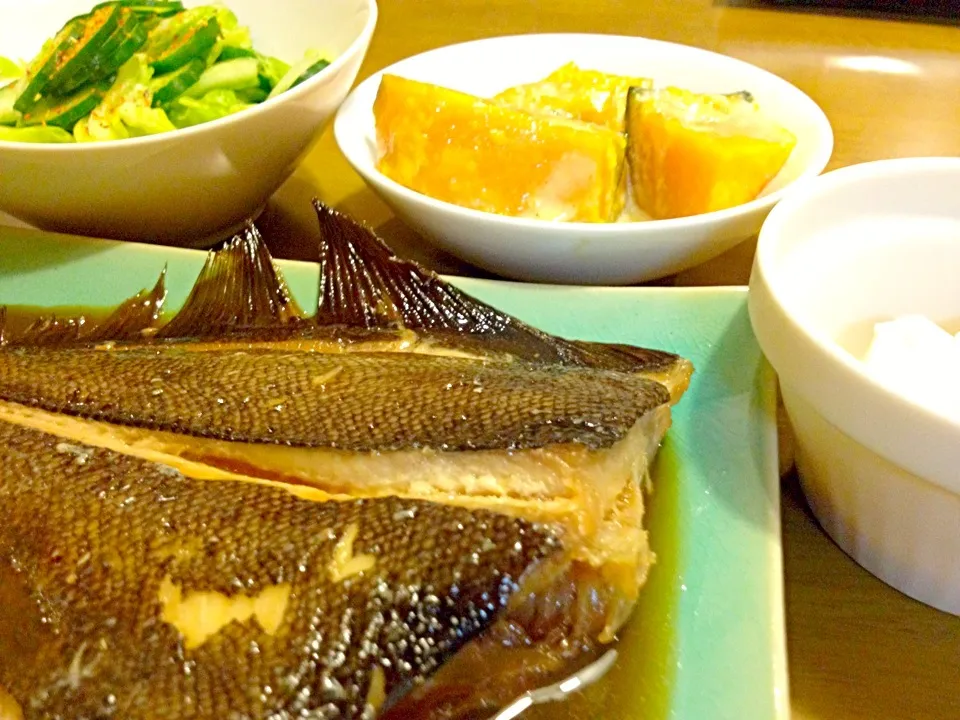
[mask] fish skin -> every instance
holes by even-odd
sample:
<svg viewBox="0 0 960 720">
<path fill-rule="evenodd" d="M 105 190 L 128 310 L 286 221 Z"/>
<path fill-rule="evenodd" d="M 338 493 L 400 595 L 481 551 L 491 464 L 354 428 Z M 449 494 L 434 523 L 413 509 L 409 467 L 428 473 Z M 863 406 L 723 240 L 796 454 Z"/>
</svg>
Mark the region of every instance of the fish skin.
<svg viewBox="0 0 960 720">
<path fill-rule="evenodd" d="M 393 353 L 297 353 L 251 350 L 191 352 L 161 346 L 127 350 L 118 349 L 19 347 L 0 349 L 0 399 L 85 418 L 223 440 L 332 448 L 354 451 L 386 451 L 419 448 L 450 450 L 534 449 L 553 444 L 574 443 L 595 449 L 609 446 L 623 438 L 641 417 L 670 401 L 666 387 L 634 373 L 516 362 L 498 363 L 465 358 Z"/>
<path fill-rule="evenodd" d="M 58 437 L 0 422 L 0 618 L 0 685 L 20 704 L 26 720 L 223 718 L 280 720 L 373 717 L 364 704 L 375 663 L 384 671 L 387 703 L 421 681 L 465 643 L 496 621 L 526 573 L 563 554 L 560 539 L 550 528 L 492 513 L 393 498 L 339 502 L 310 502 L 277 485 L 191 480 L 165 467 L 99 449 L 64 444 Z M 187 591 L 254 594 L 282 582 L 292 585 L 289 603 L 276 635 L 270 636 L 253 620 L 228 625 L 196 649 L 187 649 L 178 631 L 160 618 L 159 587 L 165 577 Z M 374 568 L 336 584 L 327 570 L 338 538 L 352 523 L 359 527 L 353 553 L 373 554 Z"/>
<path fill-rule="evenodd" d="M 373 344 L 379 352 L 464 356 L 499 362 L 519 361 L 555 367 L 591 368 L 639 375 L 667 386 L 672 404 L 678 401 L 688 386 L 692 369 L 688 360 L 664 351 L 618 344 L 572 340 L 550 335 L 466 294 L 436 274 L 396 255 L 367 226 L 315 201 L 321 232 L 318 299 L 315 315 L 308 317 L 295 301 L 256 227 L 250 224 L 217 251 L 211 251 L 184 306 L 167 322 L 158 327 L 158 313 L 166 300 L 163 273 L 152 290 L 145 290 L 121 305 L 105 322 L 92 325 L 83 317 L 42 317 L 22 334 L 8 333 L 0 310 L 0 347 L 43 345 L 64 348 L 101 342 L 124 350 L 137 346 L 163 348 L 175 345 L 208 350 L 280 349 L 338 354 L 368 351 Z"/>
</svg>

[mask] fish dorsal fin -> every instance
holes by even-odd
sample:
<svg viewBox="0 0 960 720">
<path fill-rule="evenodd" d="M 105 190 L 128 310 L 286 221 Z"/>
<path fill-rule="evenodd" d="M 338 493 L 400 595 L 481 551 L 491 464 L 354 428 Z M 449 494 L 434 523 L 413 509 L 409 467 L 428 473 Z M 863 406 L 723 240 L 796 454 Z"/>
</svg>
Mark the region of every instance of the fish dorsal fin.
<svg viewBox="0 0 960 720">
<path fill-rule="evenodd" d="M 165 267 L 152 289 L 144 289 L 121 303 L 104 319 L 99 322 L 85 314 L 69 315 L 45 314 L 38 317 L 27 327 L 19 332 L 12 332 L 5 326 L 6 308 L 0 308 L 0 345 L 29 345 L 62 346 L 104 341 L 123 341 L 141 339 L 156 327 L 166 295 L 165 277 L 167 272 Z"/>
<path fill-rule="evenodd" d="M 566 340 L 543 332 L 465 293 L 413 261 L 398 258 L 372 230 L 315 199 L 321 232 L 319 293 L 316 324 L 368 328 L 400 328 L 449 336 L 481 338 L 489 349 L 504 351 L 520 359 L 623 370 L 635 369 L 638 359 L 605 345 Z"/>
<path fill-rule="evenodd" d="M 69 315 L 59 316 L 55 313 L 47 313 L 37 317 L 25 328 L 16 333 L 5 327 L 0 334 L 0 345 L 39 345 L 52 346 L 73 344 L 79 341 L 81 332 L 88 322 L 88 318 L 84 315 Z M 7 308 L 3 308 L 4 316 Z"/>
<path fill-rule="evenodd" d="M 482 334 L 501 332 L 518 321 L 452 287 L 435 274 L 410 261 L 398 258 L 370 229 L 316 200 L 314 200 L 321 228 L 320 287 L 316 320 L 321 325 L 334 324 L 369 328 L 394 328 L 444 330 Z"/>
<path fill-rule="evenodd" d="M 303 320 L 304 315 L 290 293 L 280 272 L 274 265 L 266 245 L 256 228 L 250 223 L 242 231 L 209 253 L 202 269 L 185 303 L 172 319 L 157 330 L 166 296 L 166 266 L 152 289 L 145 289 L 122 303 L 102 322 L 93 322 L 86 315 L 71 316 L 43 315 L 22 332 L 12 333 L 0 326 L 0 344 L 59 346 L 111 341 L 118 342 L 142 340 L 151 335 L 165 339 L 224 337 L 237 330 L 287 326 L 292 322 Z"/>
<path fill-rule="evenodd" d="M 303 314 L 290 292 L 281 274 L 274 265 L 268 249 L 259 232 L 252 223 L 248 223 L 242 231 L 223 244 L 219 249 L 211 250 L 188 298 L 176 316 L 160 330 L 157 337 L 176 338 L 221 336 L 233 329 L 282 326 L 302 319 Z"/>
<path fill-rule="evenodd" d="M 102 322 L 92 326 L 88 333 L 81 333 L 80 340 L 87 342 L 93 342 L 111 340 L 119 341 L 134 340 L 144 337 L 145 331 L 155 327 L 159 320 L 166 297 L 166 280 L 167 266 L 161 272 L 153 288 L 149 290 L 145 289 L 120 304 L 114 312 Z"/>
<path fill-rule="evenodd" d="M 534 360 L 565 361 L 580 365 L 583 353 L 575 344 L 546 334 L 497 309 L 470 296 L 414 262 L 398 258 L 372 230 L 314 199 L 321 229 L 320 280 L 316 321 L 317 325 L 335 325 L 369 328 L 399 328 L 484 337 L 495 342 L 497 346 L 523 359 Z"/>
</svg>

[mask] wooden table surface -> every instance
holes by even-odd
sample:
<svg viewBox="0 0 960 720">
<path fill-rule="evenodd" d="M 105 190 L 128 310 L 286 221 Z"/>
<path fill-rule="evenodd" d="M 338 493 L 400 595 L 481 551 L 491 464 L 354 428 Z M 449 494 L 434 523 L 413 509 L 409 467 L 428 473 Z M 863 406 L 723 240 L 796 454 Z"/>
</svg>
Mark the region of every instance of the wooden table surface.
<svg viewBox="0 0 960 720">
<path fill-rule="evenodd" d="M 833 124 L 836 142 L 830 168 L 889 157 L 960 155 L 960 32 L 956 20 L 920 18 L 904 21 L 831 12 L 790 11 L 786 5 L 696 0 L 381 0 L 381 21 L 360 79 L 404 57 L 447 44 L 499 34 L 568 31 L 632 34 L 699 46 L 750 61 L 791 81 L 821 105 Z M 842 553 L 819 528 L 805 505 L 795 475 L 783 481 L 783 519 L 787 631 L 793 717 L 800 720 L 960 719 L 960 620 L 916 603 L 879 582 Z M 260 221 L 278 256 L 314 259 L 315 221 L 308 205 L 313 195 L 373 224 L 398 251 L 448 273 L 482 274 L 430 249 L 400 223 L 351 170 L 338 151 L 329 127 L 295 174 L 272 200 Z M 749 241 L 716 260 L 667 281 L 678 284 L 745 284 L 755 244 Z"/>
</svg>

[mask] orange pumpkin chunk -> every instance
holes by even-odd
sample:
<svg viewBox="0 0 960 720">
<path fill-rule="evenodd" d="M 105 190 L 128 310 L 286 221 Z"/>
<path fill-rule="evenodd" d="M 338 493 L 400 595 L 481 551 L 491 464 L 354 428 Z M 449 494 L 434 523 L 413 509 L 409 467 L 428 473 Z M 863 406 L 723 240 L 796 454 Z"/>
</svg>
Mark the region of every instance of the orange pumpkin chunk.
<svg viewBox="0 0 960 720">
<path fill-rule="evenodd" d="M 625 176 L 625 140 L 622 134 L 597 126 L 559 117 L 533 114 L 454 90 L 391 75 L 383 75 L 374 105 L 379 169 L 386 176 L 411 189 L 437 199 L 473 209 L 512 216 L 564 221 L 603 222 L 616 220 L 623 204 L 621 178 Z"/>
<path fill-rule="evenodd" d="M 637 205 L 654 219 L 684 217 L 728 208 L 754 200 L 779 172 L 792 152 L 796 142 L 795 135 L 759 114 L 759 108 L 748 94 L 704 95 L 670 87 L 657 90 L 632 90 L 629 96 L 627 118 L 628 150 L 631 184 Z"/>
<path fill-rule="evenodd" d="M 619 132 L 624 132 L 627 98 L 630 87 L 649 88 L 653 84 L 648 78 L 613 75 L 594 70 L 584 70 L 571 62 L 559 68 L 541 81 L 512 87 L 495 96 L 495 100 L 503 104 L 532 112 L 546 113 L 597 124 Z"/>
</svg>

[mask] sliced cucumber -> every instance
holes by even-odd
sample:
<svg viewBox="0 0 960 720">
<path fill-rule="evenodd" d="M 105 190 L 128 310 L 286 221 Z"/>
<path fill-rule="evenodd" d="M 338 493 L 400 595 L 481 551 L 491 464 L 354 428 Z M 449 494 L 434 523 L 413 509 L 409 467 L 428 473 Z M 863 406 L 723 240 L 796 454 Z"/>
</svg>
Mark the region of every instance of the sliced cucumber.
<svg viewBox="0 0 960 720">
<path fill-rule="evenodd" d="M 269 90 L 262 87 L 257 87 L 255 88 L 248 88 L 235 91 L 236 96 L 239 101 L 249 104 L 258 104 L 266 100 L 269 93 Z"/>
<path fill-rule="evenodd" d="M 69 19 L 65 25 L 78 23 L 82 21 L 86 21 L 90 14 L 91 13 L 87 12 L 73 17 Z"/>
<path fill-rule="evenodd" d="M 104 49 L 102 56 L 97 58 L 93 61 L 94 71 L 90 80 L 95 80 L 114 73 L 132 57 L 138 51 L 144 46 L 148 36 L 148 30 L 145 23 L 135 18 L 131 25 L 115 39 L 111 38 L 110 46 Z"/>
<path fill-rule="evenodd" d="M 159 17 L 167 17 L 178 13 L 184 10 L 183 3 L 178 1 L 156 0 L 114 0 L 111 2 L 106 2 L 95 5 L 94 10 L 107 5 L 115 4 L 130 9 L 138 14 Z"/>
<path fill-rule="evenodd" d="M 162 22 L 165 19 L 154 15 L 146 15 L 140 14 L 139 17 L 144 26 L 148 32 L 152 32 L 154 28 Z"/>
<path fill-rule="evenodd" d="M 154 78 L 151 82 L 151 87 L 153 95 L 152 106 L 156 107 L 171 102 L 197 83 L 206 70 L 206 64 L 203 59 L 197 58 L 174 71 Z"/>
<path fill-rule="evenodd" d="M 171 72 L 196 58 L 205 57 L 215 44 L 220 33 L 219 23 L 209 10 L 201 7 L 185 11 L 161 21 L 150 33 L 145 50 L 149 64 L 159 73 Z"/>
<path fill-rule="evenodd" d="M 260 72 L 258 73 L 259 87 L 265 94 L 265 96 L 269 96 L 269 93 L 273 90 L 274 85 L 270 77 L 267 76 Z"/>
<path fill-rule="evenodd" d="M 57 59 L 60 53 L 66 49 L 68 42 L 82 31 L 82 17 L 69 22 L 58 32 L 56 36 L 47 42 L 39 54 L 31 61 L 26 70 L 27 82 L 14 104 L 14 108 L 21 113 L 29 111 L 36 103 L 44 89 L 49 82 L 57 66 Z"/>
<path fill-rule="evenodd" d="M 14 109 L 14 103 L 19 93 L 18 82 L 11 82 L 0 89 L 0 125 L 15 125 L 21 117 L 21 113 Z"/>
<path fill-rule="evenodd" d="M 217 63 L 205 70 L 199 79 L 185 94 L 189 97 L 200 97 L 212 90 L 220 89 L 239 90 L 251 88 L 259 88 L 260 81 L 257 58 L 238 58 L 238 59 Z"/>
<path fill-rule="evenodd" d="M 222 49 L 219 56 L 219 61 L 226 61 L 240 58 L 257 57 L 257 53 L 250 48 L 225 45 Z"/>
<path fill-rule="evenodd" d="M 122 8 L 118 26 L 97 51 L 71 76 L 64 73 L 49 85 L 46 92 L 56 94 L 68 94 L 73 92 L 85 83 L 99 80 L 113 73 L 137 51 L 145 43 L 148 31 L 138 15 L 128 8 Z"/>
<path fill-rule="evenodd" d="M 94 11 L 85 18 L 78 20 L 81 30 L 77 36 L 68 41 L 63 51 L 57 53 L 55 69 L 43 94 L 61 94 L 66 90 L 65 83 L 72 89 L 78 85 L 69 85 L 70 78 L 84 73 L 89 62 L 95 57 L 118 28 L 122 14 L 122 8 L 115 4 L 108 4 Z"/>
<path fill-rule="evenodd" d="M 66 98 L 44 98 L 33 107 L 30 112 L 24 114 L 20 121 L 21 126 L 47 125 L 62 128 L 69 131 L 79 120 L 87 115 L 100 103 L 111 83 L 103 82 L 86 86 L 81 90 Z"/>
<path fill-rule="evenodd" d="M 324 59 L 320 59 L 308 67 L 301 75 L 296 78 L 291 87 L 295 87 L 310 78 L 317 74 L 330 64 L 328 60 Z"/>
<path fill-rule="evenodd" d="M 316 67 L 312 74 L 314 74 L 330 63 L 320 56 L 320 52 L 313 50 L 307 52 L 301 60 L 290 67 L 290 68 L 276 84 L 271 91 L 268 98 L 272 98 L 288 90 L 304 80 L 304 76 Z"/>
<path fill-rule="evenodd" d="M 111 35 L 86 63 L 80 64 L 72 63 L 71 67 L 55 73 L 43 91 L 43 95 L 63 95 L 70 94 L 81 85 L 87 82 L 91 75 L 91 67 L 102 52 L 106 50 L 112 39 L 124 26 L 125 18 L 121 16 L 117 27 Z"/>
</svg>

